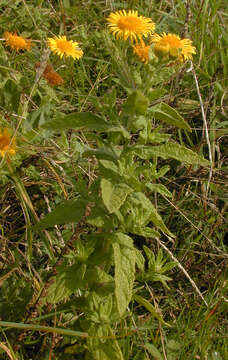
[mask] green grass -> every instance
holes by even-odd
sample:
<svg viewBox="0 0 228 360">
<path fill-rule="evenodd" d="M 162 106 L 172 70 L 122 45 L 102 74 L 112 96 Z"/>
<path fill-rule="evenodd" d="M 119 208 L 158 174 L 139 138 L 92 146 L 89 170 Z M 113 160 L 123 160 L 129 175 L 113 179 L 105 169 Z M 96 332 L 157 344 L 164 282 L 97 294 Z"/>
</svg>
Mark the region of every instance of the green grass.
<svg viewBox="0 0 228 360">
<path fill-rule="evenodd" d="M 0 128 L 9 128 L 17 139 L 17 154 L 9 159 L 0 157 L 0 270 L 0 359 L 133 360 L 155 359 L 174 360 L 222 360 L 228 358 L 227 323 L 227 193 L 228 75 L 227 2 L 214 0 L 188 2 L 189 7 L 182 1 L 146 1 L 140 0 L 118 1 L 44 1 L 0 1 L 0 89 Z M 142 64 L 134 54 L 128 43 L 116 40 L 107 30 L 106 19 L 110 12 L 122 9 L 135 9 L 142 15 L 154 19 L 157 32 L 175 33 L 192 40 L 196 50 L 191 71 L 189 62 L 178 67 L 161 64 L 153 58 L 149 65 Z M 36 83 L 36 64 L 44 54 L 47 38 L 60 34 L 79 43 L 85 54 L 80 60 L 62 59 L 50 52 L 49 61 L 65 81 L 62 86 L 51 86 L 43 77 Z M 32 50 L 17 52 L 6 45 L 3 39 L 3 31 L 10 31 L 35 40 Z M 167 113 L 173 115 L 172 108 L 178 112 L 169 123 L 159 120 L 160 102 L 168 104 Z M 150 151 L 173 142 L 181 144 L 180 155 L 170 148 L 162 155 Z M 204 111 L 208 129 L 207 139 L 201 104 Z M 208 160 L 212 156 L 213 167 L 202 158 Z"/>
</svg>

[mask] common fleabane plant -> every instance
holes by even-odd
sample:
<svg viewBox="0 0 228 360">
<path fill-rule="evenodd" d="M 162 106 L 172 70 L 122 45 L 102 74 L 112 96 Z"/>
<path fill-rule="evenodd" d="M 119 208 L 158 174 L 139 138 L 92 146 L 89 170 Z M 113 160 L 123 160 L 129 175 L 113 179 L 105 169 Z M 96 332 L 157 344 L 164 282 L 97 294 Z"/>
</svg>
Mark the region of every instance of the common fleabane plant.
<svg viewBox="0 0 228 360">
<path fill-rule="evenodd" d="M 170 170 L 164 160 L 171 158 L 186 164 L 197 166 L 208 166 L 209 162 L 191 150 L 173 140 L 170 134 L 162 129 L 162 122 L 185 131 L 191 131 L 190 126 L 175 109 L 163 102 L 151 107 L 151 101 L 159 99 L 161 92 L 156 92 L 156 87 L 151 88 L 156 81 L 157 73 L 167 69 L 167 65 L 176 66 L 191 58 L 195 51 L 191 41 L 172 34 L 155 35 L 155 25 L 152 20 L 138 15 L 137 11 L 132 10 L 128 12 L 122 11 L 110 14 L 107 20 L 111 31 L 119 42 L 126 41 L 125 52 L 131 51 L 133 56 L 138 56 L 148 68 L 142 68 L 139 77 L 147 72 L 154 73 L 145 83 L 124 76 L 124 70 L 131 69 L 131 63 L 127 64 L 127 68 L 120 71 L 120 83 L 128 93 L 128 97 L 121 107 L 121 111 L 116 110 L 114 90 L 107 99 L 108 107 L 101 115 L 90 112 L 74 112 L 60 117 L 56 116 L 42 124 L 42 128 L 54 134 L 67 131 L 68 129 L 83 130 L 84 141 L 81 141 L 75 166 L 86 158 L 93 162 L 96 175 L 88 184 L 85 180 L 77 189 L 78 193 L 77 197 L 65 200 L 33 227 L 33 231 L 40 231 L 57 225 L 73 223 L 76 225 L 73 238 L 77 239 L 73 248 L 63 259 L 62 263 L 57 268 L 57 275 L 53 275 L 41 295 L 38 304 L 42 307 L 48 304 L 56 305 L 56 310 L 74 315 L 75 309 L 82 314 L 73 323 L 74 328 L 83 332 L 87 342 L 81 346 L 89 353 L 88 358 L 97 359 L 124 359 L 116 335 L 125 336 L 125 330 L 117 331 L 116 325 L 130 314 L 129 302 L 135 301 L 145 307 L 149 306 L 154 316 L 168 326 L 152 306 L 137 294 L 136 282 L 159 281 L 166 287 L 170 278 L 163 274 L 176 265 L 172 262 L 167 263 L 160 250 L 157 259 L 149 248 L 144 247 L 149 270 L 145 272 L 144 255 L 134 244 L 134 238 L 159 239 L 161 235 L 174 239 L 175 235 L 167 227 L 154 203 L 154 195 L 158 193 L 167 198 L 172 197 L 170 191 L 162 182 L 162 177 Z M 79 59 L 84 54 L 77 44 L 63 37 L 49 38 L 50 49 L 57 55 Z M 112 43 L 111 35 L 105 34 L 106 46 L 115 51 L 122 55 L 122 44 Z M 12 45 L 12 38 L 6 38 L 7 44 Z M 122 58 L 119 65 L 124 64 L 126 59 Z"/>
<path fill-rule="evenodd" d="M 196 166 L 208 166 L 209 162 L 191 150 L 172 140 L 170 134 L 166 134 L 162 127 L 162 122 L 186 131 L 191 131 L 190 127 L 178 112 L 165 103 L 160 102 L 155 106 L 150 106 L 150 98 L 156 99 L 156 88 L 151 92 L 152 78 L 145 85 L 129 87 L 129 83 L 135 83 L 120 77 L 121 84 L 129 94 L 119 113 L 115 110 L 115 93 L 111 93 L 109 99 L 109 108 L 103 115 L 91 113 L 71 113 L 62 118 L 56 118 L 45 123 L 42 127 L 53 132 L 83 129 L 83 133 L 87 141 L 81 143 L 80 157 L 92 159 L 96 166 L 96 179 L 91 182 L 88 190 L 79 191 L 77 198 L 66 201 L 58 206 L 35 226 L 35 230 L 41 230 L 57 224 L 65 224 L 71 222 L 87 224 L 87 229 L 76 242 L 76 247 L 61 266 L 48 289 L 46 302 L 58 305 L 62 301 L 71 297 L 84 314 L 84 319 L 75 323 L 90 336 L 87 343 L 88 348 L 94 359 L 124 359 L 113 329 L 114 324 L 127 316 L 129 312 L 129 303 L 134 300 L 145 306 L 143 299 L 134 292 L 135 281 L 160 281 L 166 286 L 169 279 L 163 273 L 174 266 L 174 263 L 164 264 L 161 252 L 157 261 L 148 248 L 144 249 L 149 259 L 149 271 L 145 273 L 143 254 L 134 246 L 134 238 L 138 236 L 146 238 L 159 238 L 161 234 L 166 235 L 171 238 L 176 238 L 168 229 L 153 202 L 155 192 L 167 197 L 173 196 L 162 182 L 162 178 L 170 169 L 161 159 L 172 158 L 184 163 Z M 158 71 L 168 64 L 174 66 L 191 58 L 196 51 L 189 39 L 182 40 L 175 34 L 162 35 L 154 34 L 154 24 L 151 19 L 140 17 L 136 11 L 111 13 L 108 19 L 110 30 L 121 41 L 129 41 L 130 51 L 132 46 L 136 55 L 150 67 Z M 114 45 L 106 36 L 107 45 L 118 51 L 118 42 Z M 159 129 L 151 124 L 155 120 L 159 125 Z M 149 45 L 145 47 L 143 36 Z M 93 146 L 89 146 L 91 139 L 93 139 Z"/>
</svg>

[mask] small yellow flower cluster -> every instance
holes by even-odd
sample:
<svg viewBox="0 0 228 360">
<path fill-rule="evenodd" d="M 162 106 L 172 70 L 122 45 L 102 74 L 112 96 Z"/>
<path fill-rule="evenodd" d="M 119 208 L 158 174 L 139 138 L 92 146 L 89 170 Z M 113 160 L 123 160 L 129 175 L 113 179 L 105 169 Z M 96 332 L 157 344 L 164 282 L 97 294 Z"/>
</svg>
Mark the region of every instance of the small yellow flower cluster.
<svg viewBox="0 0 228 360">
<path fill-rule="evenodd" d="M 153 50 L 155 54 L 158 58 L 162 60 L 168 61 L 170 60 L 180 64 L 188 60 L 192 60 L 192 55 L 196 53 L 195 48 L 192 44 L 192 41 L 189 39 L 182 39 L 177 35 L 173 34 L 169 34 L 163 33 L 162 36 L 155 34 L 152 36 Z"/>
<path fill-rule="evenodd" d="M 83 52 L 79 47 L 77 42 L 73 42 L 72 40 L 68 40 L 67 41 L 66 36 L 61 36 L 53 38 L 48 38 L 48 45 L 53 53 L 54 53 L 58 55 L 62 58 L 64 56 L 68 57 L 70 56 L 74 58 L 72 59 L 79 59 L 83 56 Z M 15 33 L 11 33 L 7 31 L 5 32 L 4 32 L 3 36 L 6 42 L 6 45 L 9 46 L 17 51 L 22 50 L 30 50 L 32 45 L 32 40 L 30 39 L 25 39 L 24 37 L 20 36 L 19 36 Z"/>
<path fill-rule="evenodd" d="M 63 58 L 63 56 L 67 57 L 71 57 L 74 59 L 79 59 L 83 56 L 83 52 L 80 48 L 77 42 L 73 42 L 72 40 L 67 40 L 65 35 L 53 38 L 48 38 L 48 45 L 52 52 Z M 3 35 L 6 45 L 10 47 L 17 52 L 22 51 L 20 50 L 26 51 L 24 50 L 30 51 L 33 44 L 31 39 L 27 39 L 14 33 L 9 32 L 5 31 Z M 1 131 L 0 129 L 0 155 L 1 157 L 14 155 L 16 152 L 16 140 L 11 138 L 10 132 L 6 128 Z M 60 85 L 64 83 L 63 79 L 58 73 L 54 71 L 53 67 L 49 64 L 47 64 L 44 70 L 42 75 L 47 81 L 51 85 Z M 35 66 L 37 68 L 41 67 L 39 61 Z"/>
<path fill-rule="evenodd" d="M 64 56 L 68 57 L 70 56 L 74 59 L 79 59 L 83 56 L 83 52 L 80 48 L 77 42 L 75 42 L 66 39 L 66 36 L 61 36 L 53 38 L 48 38 L 48 45 L 52 51 L 54 53 L 58 55 L 62 58 Z"/>
<path fill-rule="evenodd" d="M 187 60 L 192 59 L 192 55 L 195 54 L 195 49 L 190 39 L 182 39 L 177 35 L 164 33 L 161 35 L 154 33 L 155 25 L 153 21 L 149 18 L 139 16 L 137 11 L 131 10 L 127 11 L 123 10 L 114 13 L 112 12 L 107 19 L 108 24 L 111 34 L 112 32 L 117 39 L 122 39 L 126 40 L 129 38 L 133 48 L 133 52 L 139 57 L 142 62 L 147 63 L 149 62 L 149 51 L 151 47 L 157 58 L 162 61 L 171 61 L 176 64 L 185 62 Z M 148 44 L 145 44 L 143 37 L 147 38 L 150 37 Z"/>
<path fill-rule="evenodd" d="M 15 32 L 14 34 L 10 32 L 6 31 L 5 31 L 3 35 L 4 38 L 6 42 L 6 45 L 9 46 L 17 51 L 22 50 L 30 50 L 32 45 L 32 43 L 30 39 L 26 39 L 21 36 L 18 36 Z"/>
<path fill-rule="evenodd" d="M 1 131 L 0 129 L 0 154 L 2 157 L 6 155 L 13 156 L 11 155 L 15 155 L 16 151 L 16 140 L 11 138 L 11 136 L 8 129 L 6 128 L 5 128 Z"/>
</svg>

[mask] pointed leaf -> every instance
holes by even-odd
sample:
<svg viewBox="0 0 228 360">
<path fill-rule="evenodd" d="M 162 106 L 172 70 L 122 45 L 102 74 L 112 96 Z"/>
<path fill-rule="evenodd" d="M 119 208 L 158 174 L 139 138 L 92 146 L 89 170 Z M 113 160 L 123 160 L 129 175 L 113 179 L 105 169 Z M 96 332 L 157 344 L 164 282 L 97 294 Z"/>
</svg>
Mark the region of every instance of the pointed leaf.
<svg viewBox="0 0 228 360">
<path fill-rule="evenodd" d="M 112 244 L 114 253 L 115 271 L 115 292 L 117 303 L 118 310 L 121 317 L 123 315 L 132 297 L 132 291 L 134 282 L 135 274 L 135 253 L 134 249 L 131 249 L 132 244 L 132 240 L 127 236 L 123 234 L 119 233 L 120 234 L 116 235 L 117 241 Z M 120 242 L 127 244 L 130 240 L 130 246 L 125 246 L 117 242 L 119 237 Z"/>
<path fill-rule="evenodd" d="M 132 151 L 140 157 L 144 159 L 149 159 L 154 156 L 156 156 L 164 158 L 164 159 L 173 158 L 181 162 L 185 162 L 189 164 L 196 165 L 209 166 L 210 162 L 191 150 L 183 146 L 173 142 L 169 142 L 169 143 L 157 146 L 150 147 L 142 146 L 136 146 L 130 151 Z"/>
<path fill-rule="evenodd" d="M 172 198 L 172 195 L 170 191 L 162 184 L 158 184 L 146 183 L 146 187 L 152 191 L 153 192 L 157 192 L 161 194 L 162 195 L 166 195 L 164 196 L 168 197 Z"/>
<path fill-rule="evenodd" d="M 168 104 L 162 102 L 158 105 L 157 105 L 152 108 L 153 114 L 156 120 L 158 120 L 162 121 L 166 123 L 191 132 L 191 128 L 181 115 L 173 108 L 168 105 Z"/>
<path fill-rule="evenodd" d="M 85 157 L 89 157 L 94 156 L 98 159 L 113 161 L 115 163 L 117 163 L 118 157 L 114 151 L 109 148 L 103 147 L 101 148 L 95 149 L 91 149 L 89 148 L 84 151 L 82 156 Z"/>
<path fill-rule="evenodd" d="M 166 323 L 161 316 L 157 311 L 155 307 L 147 300 L 143 298 L 143 297 L 136 294 L 134 294 L 133 297 L 134 300 L 139 304 L 145 307 L 153 316 L 159 320 L 162 324 L 167 326 L 170 327 L 170 324 Z"/>
<path fill-rule="evenodd" d="M 158 238 L 160 237 L 160 233 L 157 231 L 151 228 L 145 226 L 143 227 L 133 227 L 132 233 L 135 234 L 146 237 L 147 238 Z"/>
<path fill-rule="evenodd" d="M 76 223 L 80 221 L 81 217 L 84 215 L 87 202 L 84 200 L 80 199 L 78 200 L 69 200 L 65 201 L 61 204 L 56 206 L 56 208 L 42 219 L 42 220 L 33 227 L 34 230 L 42 230 L 55 225 L 60 224 Z"/>
<path fill-rule="evenodd" d="M 62 131 L 68 129 L 76 129 L 87 128 L 91 130 L 104 131 L 110 127 L 110 125 L 102 118 L 90 112 L 80 112 L 78 113 L 73 113 L 61 118 L 55 118 L 50 121 L 49 121 L 42 125 L 42 128 L 50 130 Z"/>
<path fill-rule="evenodd" d="M 135 192 L 130 194 L 127 199 L 121 210 L 126 219 L 127 219 L 126 224 L 131 227 L 130 231 L 145 231 L 150 228 L 144 227 L 151 221 L 159 228 L 165 233 L 172 237 L 175 237 L 169 230 L 166 226 L 161 217 L 152 203 L 142 192 Z M 157 234 L 152 229 L 150 232 L 153 237 Z M 145 235 L 142 233 L 143 237 Z"/>
</svg>

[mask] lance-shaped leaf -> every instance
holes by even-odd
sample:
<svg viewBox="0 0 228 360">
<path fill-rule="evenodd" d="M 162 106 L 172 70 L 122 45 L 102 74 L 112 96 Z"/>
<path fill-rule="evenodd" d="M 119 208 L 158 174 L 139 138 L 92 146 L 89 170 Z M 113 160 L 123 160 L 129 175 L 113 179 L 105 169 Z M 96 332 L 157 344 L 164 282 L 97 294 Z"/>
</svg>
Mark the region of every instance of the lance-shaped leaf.
<svg viewBox="0 0 228 360">
<path fill-rule="evenodd" d="M 110 125 L 102 118 L 90 112 L 80 112 L 78 113 L 74 113 L 67 115 L 63 117 L 55 118 L 49 121 L 42 125 L 42 128 L 55 131 L 62 131 L 68 129 L 76 129 L 87 128 L 91 130 L 104 131 L 110 128 Z"/>
<path fill-rule="evenodd" d="M 81 218 L 84 214 L 87 201 L 80 199 L 78 200 L 69 200 L 65 201 L 61 204 L 56 206 L 56 208 L 42 219 L 42 220 L 33 227 L 34 230 L 42 230 L 55 225 L 62 224 L 75 223 L 79 222 Z"/>
<path fill-rule="evenodd" d="M 117 303 L 118 310 L 121 317 L 123 315 L 132 297 L 132 292 L 135 276 L 135 264 L 136 258 L 135 251 L 133 247 L 133 243 L 131 238 L 121 233 L 118 233 L 113 236 L 114 238 L 113 246 L 115 267 L 115 292 Z"/>
<path fill-rule="evenodd" d="M 156 237 L 156 232 L 153 230 L 146 227 L 151 221 L 159 228 L 165 233 L 172 237 L 175 237 L 169 230 L 166 226 L 161 217 L 152 203 L 142 192 L 134 192 L 128 196 L 125 203 L 121 209 L 121 211 L 125 219 L 127 225 L 130 232 L 137 233 L 141 232 L 145 237 L 148 232 L 150 237 Z M 143 234 L 145 230 L 145 235 Z"/>
<path fill-rule="evenodd" d="M 157 318 L 162 324 L 166 326 L 171 327 L 170 324 L 166 323 L 153 305 L 147 300 L 143 298 L 143 297 L 136 294 L 135 295 L 134 293 L 133 298 L 136 302 L 144 307 L 151 313 L 153 317 Z"/>
<path fill-rule="evenodd" d="M 159 120 L 166 123 L 188 131 L 191 131 L 191 128 L 181 115 L 173 108 L 168 105 L 168 104 L 161 102 L 160 104 L 155 106 L 152 108 L 153 114 L 156 120 Z"/>
<path fill-rule="evenodd" d="M 162 184 L 157 184 L 147 183 L 145 184 L 147 188 L 151 190 L 153 192 L 157 192 L 161 194 L 162 195 L 172 198 L 172 195 L 170 191 Z"/>
<path fill-rule="evenodd" d="M 88 157 L 95 156 L 97 159 L 101 160 L 105 160 L 112 161 L 115 163 L 117 163 L 118 157 L 114 150 L 104 146 L 103 147 L 96 149 L 88 148 L 83 152 L 82 156 L 84 157 Z"/>
<path fill-rule="evenodd" d="M 153 157 L 153 156 L 157 156 L 165 159 L 172 158 L 173 158 L 181 162 L 185 162 L 189 164 L 195 165 L 210 166 L 210 162 L 199 155 L 193 151 L 187 148 L 186 147 L 174 142 L 169 142 L 169 143 L 157 146 L 150 147 L 148 146 L 136 146 L 132 149 L 128 149 L 128 151 L 131 151 L 140 157 L 144 159 L 149 159 Z"/>
</svg>

